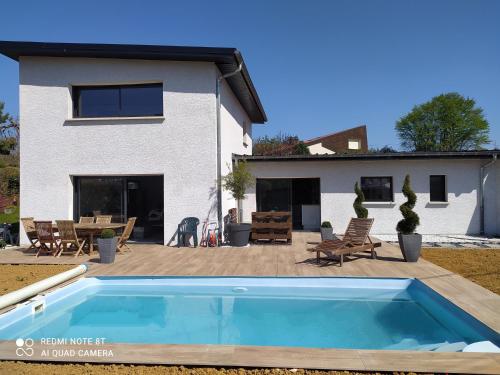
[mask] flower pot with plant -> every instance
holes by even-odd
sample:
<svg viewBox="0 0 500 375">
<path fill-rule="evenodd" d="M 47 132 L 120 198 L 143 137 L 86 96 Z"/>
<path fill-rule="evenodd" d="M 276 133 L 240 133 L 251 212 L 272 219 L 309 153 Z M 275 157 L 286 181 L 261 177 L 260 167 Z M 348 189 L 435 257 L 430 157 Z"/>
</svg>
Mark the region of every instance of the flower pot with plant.
<svg viewBox="0 0 500 375">
<path fill-rule="evenodd" d="M 114 263 L 116 253 L 117 241 L 118 239 L 114 230 L 110 229 L 103 229 L 100 236 L 97 240 L 100 257 L 100 263 Z"/>
<path fill-rule="evenodd" d="M 404 182 L 402 191 L 407 200 L 407 201 L 400 206 L 400 210 L 404 218 L 397 223 L 398 240 L 404 258 L 406 262 L 416 262 L 420 256 L 421 250 L 422 236 L 414 231 L 419 224 L 419 216 L 413 211 L 416 201 L 416 195 L 411 188 L 410 180 L 410 176 L 406 175 Z"/>
<path fill-rule="evenodd" d="M 321 239 L 322 241 L 329 240 L 333 240 L 333 229 L 330 221 L 323 221 L 320 228 L 321 234 Z"/>
<path fill-rule="evenodd" d="M 254 177 L 249 170 L 246 162 L 241 161 L 233 165 L 232 171 L 222 178 L 222 187 L 226 190 L 230 192 L 233 197 L 237 202 L 237 223 L 226 224 L 229 226 L 228 231 L 229 242 L 231 246 L 246 246 L 249 241 L 251 229 L 251 223 L 242 223 L 242 216 L 241 202 L 245 197 L 246 189 L 254 185 Z"/>
</svg>

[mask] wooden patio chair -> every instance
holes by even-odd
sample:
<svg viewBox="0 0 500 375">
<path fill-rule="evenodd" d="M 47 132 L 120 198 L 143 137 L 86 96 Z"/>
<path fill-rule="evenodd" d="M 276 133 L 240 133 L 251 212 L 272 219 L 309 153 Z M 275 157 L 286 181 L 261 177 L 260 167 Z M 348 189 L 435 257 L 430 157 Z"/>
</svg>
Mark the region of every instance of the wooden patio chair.
<svg viewBox="0 0 500 375">
<path fill-rule="evenodd" d="M 28 239 L 30 242 L 30 248 L 29 246 L 28 250 L 34 249 L 32 250 L 37 250 L 40 245 L 38 239 L 33 217 L 26 217 L 20 219 Z"/>
<path fill-rule="evenodd" d="M 86 217 L 80 216 L 79 221 L 80 224 L 85 224 L 94 223 L 94 217 Z"/>
<path fill-rule="evenodd" d="M 57 257 L 60 257 L 63 253 L 67 251 L 71 251 L 75 252 L 75 257 L 81 254 L 86 241 L 78 238 L 73 220 L 56 220 L 60 241 L 59 246 L 59 250 L 57 253 Z"/>
<path fill-rule="evenodd" d="M 340 257 L 340 266 L 343 266 L 343 259 L 344 255 L 348 255 L 359 252 L 370 251 L 372 259 L 376 259 L 377 254 L 374 248 L 382 246 L 380 242 L 375 243 L 370 239 L 369 234 L 371 228 L 373 224 L 374 219 L 355 218 L 351 218 L 345 233 L 342 239 L 326 240 L 321 242 L 313 248 L 306 249 L 311 252 L 316 252 L 317 263 L 320 263 L 320 253 L 327 255 L 327 259 L 331 259 L 335 257 Z"/>
<path fill-rule="evenodd" d="M 95 223 L 102 224 L 110 224 L 112 220 L 112 215 L 97 215 L 95 219 Z"/>
<path fill-rule="evenodd" d="M 126 243 L 129 239 L 132 233 L 135 222 L 137 218 L 136 217 L 132 217 L 128 219 L 127 224 L 117 243 L 117 252 L 121 253 L 123 249 L 127 249 L 125 250 L 131 251 L 131 249 Z"/>
<path fill-rule="evenodd" d="M 53 226 L 51 221 L 34 221 L 35 228 L 40 246 L 37 253 L 36 252 L 36 257 L 39 257 L 40 254 L 45 253 L 52 255 L 55 255 L 59 249 L 59 237 L 54 234 Z"/>
</svg>

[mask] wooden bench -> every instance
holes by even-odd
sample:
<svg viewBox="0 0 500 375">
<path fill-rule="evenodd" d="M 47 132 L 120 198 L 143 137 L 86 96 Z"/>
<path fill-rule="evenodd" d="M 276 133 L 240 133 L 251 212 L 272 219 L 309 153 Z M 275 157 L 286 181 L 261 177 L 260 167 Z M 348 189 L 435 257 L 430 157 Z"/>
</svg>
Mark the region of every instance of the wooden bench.
<svg viewBox="0 0 500 375">
<path fill-rule="evenodd" d="M 292 243 L 292 217 L 291 212 L 253 212 L 252 217 L 251 239 L 254 241 L 263 240 L 268 240 L 273 242 L 277 240 L 284 240 L 288 243 Z"/>
</svg>

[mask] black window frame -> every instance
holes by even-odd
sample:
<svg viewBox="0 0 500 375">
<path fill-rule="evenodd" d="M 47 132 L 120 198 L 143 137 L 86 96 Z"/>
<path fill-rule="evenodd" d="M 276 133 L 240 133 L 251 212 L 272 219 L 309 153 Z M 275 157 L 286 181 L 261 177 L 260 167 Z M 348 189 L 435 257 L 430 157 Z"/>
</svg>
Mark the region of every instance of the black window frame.
<svg viewBox="0 0 500 375">
<path fill-rule="evenodd" d="M 433 202 L 440 203 L 448 202 L 447 180 L 447 176 L 445 175 L 429 175 L 429 202 Z M 432 179 L 433 177 L 437 177 L 442 178 L 442 184 L 443 182 L 442 190 L 443 191 L 434 193 L 441 196 L 439 197 L 444 199 L 433 199 L 433 186 Z"/>
<path fill-rule="evenodd" d="M 364 177 L 360 177 L 360 186 L 362 191 L 365 196 L 365 201 L 368 203 L 373 202 L 390 203 L 394 202 L 394 192 L 393 177 L 391 176 L 362 176 Z M 366 181 L 366 179 L 389 179 L 390 183 L 390 199 L 386 200 L 387 199 L 380 199 L 374 198 L 369 196 L 368 192 L 364 188 L 364 181 Z"/>
<path fill-rule="evenodd" d="M 159 117 L 164 116 L 163 95 L 163 82 L 152 82 L 148 83 L 126 84 L 93 85 L 72 85 L 72 114 L 74 119 L 97 118 L 116 118 L 139 117 Z M 119 113 L 125 111 L 122 107 L 122 95 L 121 90 L 123 89 L 136 88 L 134 87 L 143 88 L 153 87 L 161 89 L 161 113 L 147 114 L 142 113 L 136 115 L 128 113 Z M 104 90 L 109 89 L 118 89 L 119 105 L 119 112 L 111 115 L 82 115 L 80 95 L 81 91 L 88 89 L 100 89 Z"/>
</svg>

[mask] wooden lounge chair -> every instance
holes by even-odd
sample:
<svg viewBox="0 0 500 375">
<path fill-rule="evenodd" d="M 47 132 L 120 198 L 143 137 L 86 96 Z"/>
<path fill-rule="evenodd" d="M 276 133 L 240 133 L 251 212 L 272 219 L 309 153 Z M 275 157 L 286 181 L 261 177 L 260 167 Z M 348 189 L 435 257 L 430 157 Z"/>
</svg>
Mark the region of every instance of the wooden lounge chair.
<svg viewBox="0 0 500 375">
<path fill-rule="evenodd" d="M 63 252 L 69 251 L 75 252 L 75 258 L 83 252 L 83 248 L 85 244 L 85 240 L 80 240 L 77 235 L 75 228 L 74 222 L 71 220 L 56 220 L 60 240 L 59 247 L 59 251 L 54 256 L 60 257 Z"/>
<path fill-rule="evenodd" d="M 118 240 L 117 245 L 117 252 L 121 253 L 123 248 L 127 250 L 131 252 L 131 248 L 125 243 L 129 240 L 131 234 L 137 218 L 136 217 L 132 217 L 128 219 L 127 224 L 122 234 Z"/>
<path fill-rule="evenodd" d="M 336 257 L 340 257 L 340 266 L 343 266 L 343 259 L 344 255 L 349 255 L 358 252 L 370 251 L 373 259 L 376 259 L 376 253 L 375 248 L 381 246 L 381 242 L 375 243 L 368 236 L 374 220 L 375 219 L 351 218 L 350 222 L 342 239 L 328 240 L 323 241 L 314 247 L 306 250 L 312 252 L 316 252 L 316 257 L 318 264 L 320 261 L 320 254 L 322 253 L 328 256 L 324 259 L 330 259 Z"/>
<path fill-rule="evenodd" d="M 97 217 L 96 215 L 95 223 L 102 224 L 107 224 L 111 223 L 112 219 L 112 215 L 98 215 Z"/>
<path fill-rule="evenodd" d="M 40 245 L 38 239 L 36 231 L 33 217 L 24 217 L 26 218 L 21 218 L 21 220 L 22 224 L 28 239 L 30 242 L 30 246 L 28 250 L 32 249 L 37 250 Z"/>
<path fill-rule="evenodd" d="M 94 223 L 94 217 L 85 217 L 81 216 L 79 219 L 79 223 L 81 224 L 85 224 Z"/>
<path fill-rule="evenodd" d="M 56 235 L 55 237 L 53 227 L 51 221 L 34 221 L 35 228 L 40 246 L 37 253 L 36 252 L 36 257 L 39 257 L 40 254 L 44 253 L 52 255 L 59 250 L 59 239 Z"/>
</svg>

